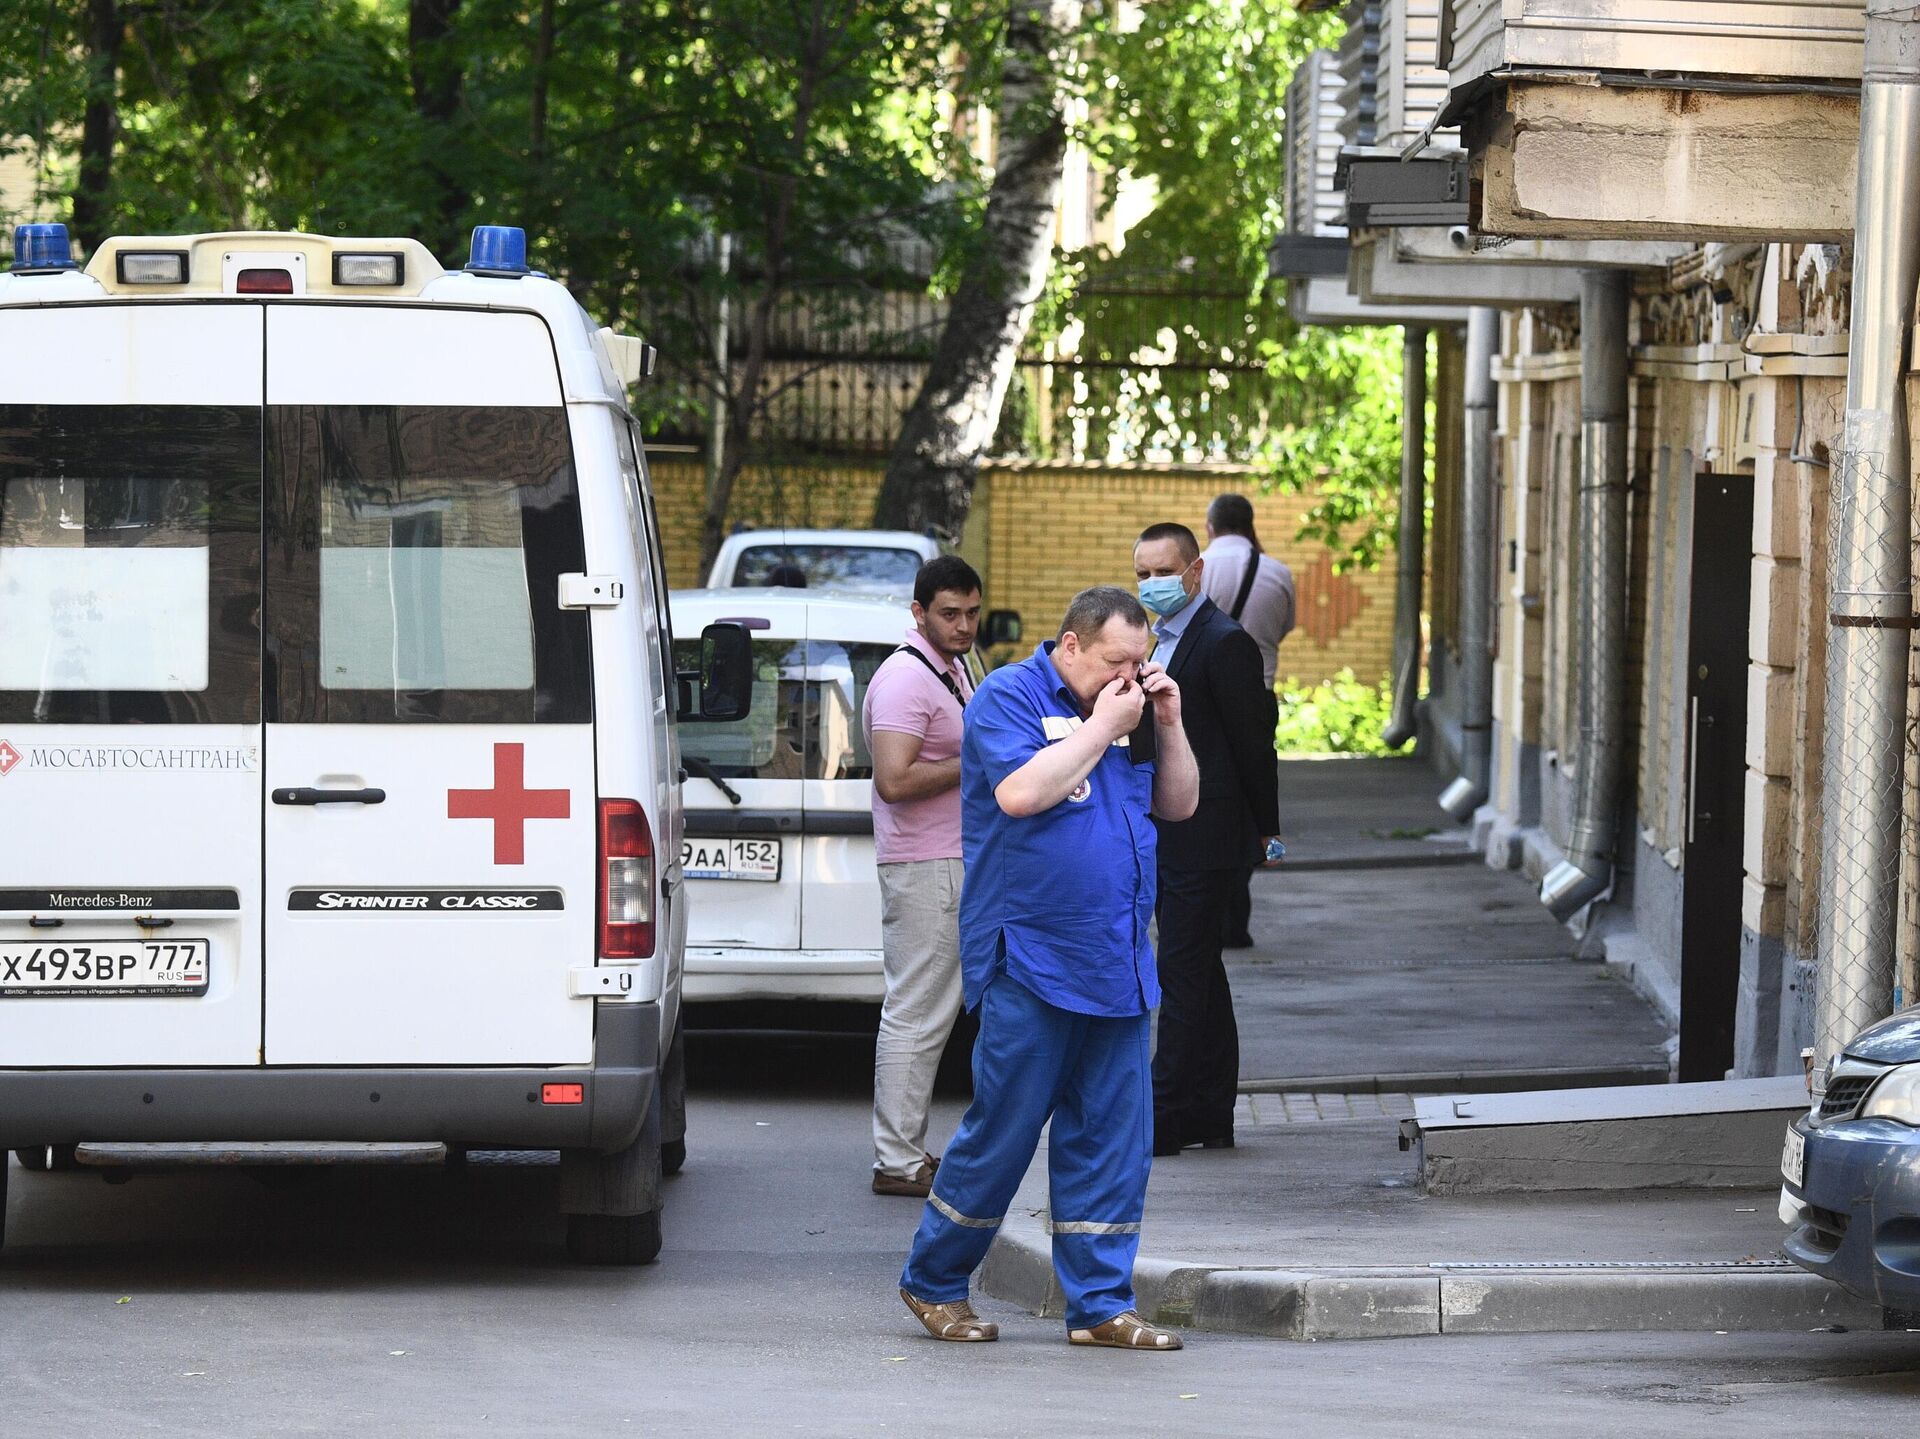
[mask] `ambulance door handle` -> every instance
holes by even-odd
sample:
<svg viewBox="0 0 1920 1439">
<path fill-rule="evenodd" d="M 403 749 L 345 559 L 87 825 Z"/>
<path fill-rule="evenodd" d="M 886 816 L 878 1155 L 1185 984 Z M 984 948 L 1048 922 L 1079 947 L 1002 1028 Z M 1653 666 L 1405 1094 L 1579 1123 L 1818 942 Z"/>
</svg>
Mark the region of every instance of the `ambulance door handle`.
<svg viewBox="0 0 1920 1439">
<path fill-rule="evenodd" d="M 378 788 L 348 789 L 325 789 L 300 787 L 274 789 L 271 796 L 274 803 L 282 805 L 311 805 L 345 803 L 378 804 L 386 799 L 386 791 Z"/>
</svg>

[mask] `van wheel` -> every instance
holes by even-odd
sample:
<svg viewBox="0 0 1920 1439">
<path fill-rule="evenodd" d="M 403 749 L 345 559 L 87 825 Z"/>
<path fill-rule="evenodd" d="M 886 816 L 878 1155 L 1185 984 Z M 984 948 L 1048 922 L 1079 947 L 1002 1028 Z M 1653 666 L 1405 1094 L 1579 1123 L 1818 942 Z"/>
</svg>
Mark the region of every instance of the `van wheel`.
<svg viewBox="0 0 1920 1439">
<path fill-rule="evenodd" d="M 682 1169 L 686 1156 L 686 1080 L 684 1015 L 677 1022 L 660 1079 L 661 1132 L 664 1138 L 661 1147 L 661 1167 L 663 1175 L 675 1175 Z"/>
<path fill-rule="evenodd" d="M 583 1149 L 562 1149 L 560 1157 L 560 1208 L 567 1217 L 569 1253 L 582 1263 L 635 1265 L 649 1263 L 657 1256 L 661 1243 L 661 1095 L 656 1084 L 646 1117 L 634 1139 L 623 1149 L 609 1153 Z"/>
<path fill-rule="evenodd" d="M 585 1264 L 634 1266 L 648 1264 L 656 1259 L 662 1246 L 661 1210 L 635 1215 L 600 1215 L 574 1214 L 567 1216 L 567 1246 L 570 1256 L 577 1262 Z"/>
</svg>

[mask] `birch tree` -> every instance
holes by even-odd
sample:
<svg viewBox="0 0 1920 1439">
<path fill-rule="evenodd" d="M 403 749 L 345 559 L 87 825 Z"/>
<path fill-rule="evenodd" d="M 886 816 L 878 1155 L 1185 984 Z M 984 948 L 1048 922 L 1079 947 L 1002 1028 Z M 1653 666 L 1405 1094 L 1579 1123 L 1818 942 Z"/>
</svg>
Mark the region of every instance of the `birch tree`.
<svg viewBox="0 0 1920 1439">
<path fill-rule="evenodd" d="M 1069 136 L 1067 108 L 1072 96 L 1072 63 L 1083 11 L 1081 0 L 1012 0 L 1005 21 L 996 127 L 998 150 L 981 229 L 950 302 L 948 318 L 922 387 L 907 415 L 888 461 L 874 522 L 888 528 L 931 529 L 957 537 L 967 517 L 977 471 L 991 441 L 1020 350 L 1051 268 L 1055 224 Z"/>
</svg>

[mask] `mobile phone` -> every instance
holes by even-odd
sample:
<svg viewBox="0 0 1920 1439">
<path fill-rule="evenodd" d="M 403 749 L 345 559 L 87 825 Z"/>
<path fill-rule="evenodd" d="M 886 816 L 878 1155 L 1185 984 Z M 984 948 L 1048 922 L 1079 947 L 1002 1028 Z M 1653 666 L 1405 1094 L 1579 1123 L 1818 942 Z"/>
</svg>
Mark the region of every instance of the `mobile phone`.
<svg viewBox="0 0 1920 1439">
<path fill-rule="evenodd" d="M 1139 722 L 1128 737 L 1128 759 L 1135 765 L 1155 760 L 1157 753 L 1157 735 L 1152 704 L 1144 706 Z"/>
</svg>

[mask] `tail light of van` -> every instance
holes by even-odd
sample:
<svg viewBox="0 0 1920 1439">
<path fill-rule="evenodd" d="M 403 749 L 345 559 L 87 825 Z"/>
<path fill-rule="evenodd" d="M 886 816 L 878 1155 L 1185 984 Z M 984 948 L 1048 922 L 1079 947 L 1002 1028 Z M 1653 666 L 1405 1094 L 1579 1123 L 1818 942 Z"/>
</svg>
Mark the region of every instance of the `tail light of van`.
<svg viewBox="0 0 1920 1439">
<path fill-rule="evenodd" d="M 632 959 L 649 957 L 654 953 L 656 864 L 653 838 L 644 809 L 638 802 L 625 799 L 601 799 L 599 807 L 600 910 L 598 952 L 604 958 Z"/>
</svg>

